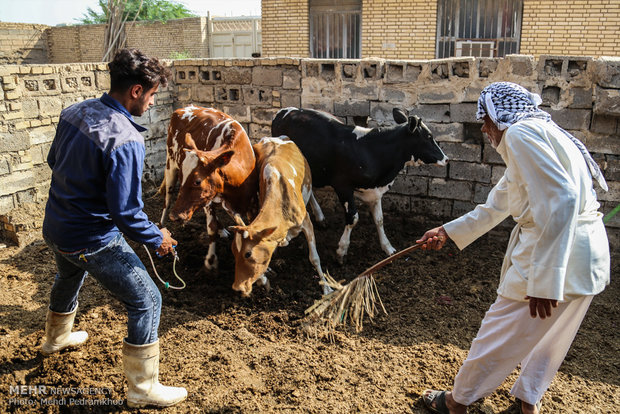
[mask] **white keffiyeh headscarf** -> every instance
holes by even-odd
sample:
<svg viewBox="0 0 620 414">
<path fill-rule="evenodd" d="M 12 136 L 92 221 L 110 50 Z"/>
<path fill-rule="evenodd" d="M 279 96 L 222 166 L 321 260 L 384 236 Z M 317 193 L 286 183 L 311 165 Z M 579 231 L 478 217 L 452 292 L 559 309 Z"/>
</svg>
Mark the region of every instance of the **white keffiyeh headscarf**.
<svg viewBox="0 0 620 414">
<path fill-rule="evenodd" d="M 528 91 L 520 85 L 508 82 L 496 82 L 484 88 L 478 100 L 476 119 L 483 119 L 485 115 L 489 116 L 499 130 L 504 130 L 520 120 L 535 118 L 541 119 L 554 125 L 575 143 L 583 155 L 592 176 L 604 190 L 608 192 L 608 187 L 603 174 L 583 143 L 553 122 L 550 115 L 537 107 L 543 101 L 539 95 Z"/>
</svg>

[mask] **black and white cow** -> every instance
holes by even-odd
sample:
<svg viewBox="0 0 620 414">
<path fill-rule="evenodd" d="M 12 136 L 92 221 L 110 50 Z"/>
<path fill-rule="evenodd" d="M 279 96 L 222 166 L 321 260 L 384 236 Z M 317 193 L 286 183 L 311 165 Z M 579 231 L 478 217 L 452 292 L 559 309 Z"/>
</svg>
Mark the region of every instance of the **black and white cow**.
<svg viewBox="0 0 620 414">
<path fill-rule="evenodd" d="M 312 174 L 313 187 L 332 186 L 345 210 L 346 227 L 339 241 L 337 252 L 338 260 L 342 263 L 350 243 L 350 235 L 358 220 L 358 213 L 355 198 L 362 200 L 370 207 L 377 230 L 381 247 L 388 256 L 396 252 L 387 238 L 384 231 L 381 198 L 389 189 L 400 171 L 406 166 L 435 163 L 444 166 L 448 159 L 436 142 L 427 126 L 416 115 L 408 117 L 401 109 L 395 108 L 392 115 L 398 126 L 370 129 L 357 126 L 346 125 L 330 114 L 310 109 L 284 108 L 277 113 L 272 123 L 272 136 L 288 136 L 295 142 L 309 163 Z M 324 217 L 315 199 L 312 196 L 310 202 L 318 222 L 324 221 Z"/>
</svg>

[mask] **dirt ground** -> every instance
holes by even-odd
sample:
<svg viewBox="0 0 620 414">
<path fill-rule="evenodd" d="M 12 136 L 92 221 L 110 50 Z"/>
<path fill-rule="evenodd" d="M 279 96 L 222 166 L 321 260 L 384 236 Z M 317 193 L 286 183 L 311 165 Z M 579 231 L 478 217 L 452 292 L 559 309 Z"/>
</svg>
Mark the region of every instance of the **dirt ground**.
<svg viewBox="0 0 620 414">
<path fill-rule="evenodd" d="M 229 239 L 218 243 L 219 275 L 199 273 L 204 255 L 204 216 L 197 216 L 186 227 L 170 226 L 179 243 L 180 264 L 176 268 L 188 285 L 182 292 L 162 289 L 163 305 L 160 332 L 162 354 L 159 379 L 165 384 L 185 386 L 190 391 L 187 401 L 164 411 L 174 413 L 425 413 L 420 397 L 425 388 L 449 388 L 489 305 L 493 302 L 507 234 L 502 232 L 486 235 L 462 252 L 450 243 L 441 252 L 414 252 L 376 273 L 380 293 L 388 313 L 366 323 L 361 333 L 341 328 L 331 337 L 309 337 L 303 327 L 304 310 L 320 297 L 320 289 L 309 261 L 303 234 L 275 253 L 271 266 L 277 275 L 271 277 L 272 291 L 256 287 L 250 299 L 241 298 L 231 289 L 234 269 Z M 122 372 L 121 343 L 127 329 L 124 307 L 89 277 L 83 285 L 76 327 L 87 330 L 90 336 L 85 346 L 43 359 L 37 351 L 42 342 L 46 308 L 55 270 L 52 254 L 39 237 L 25 248 L 8 247 L 0 250 L 0 412 L 104 412 L 128 410 L 124 402 L 126 386 Z M 595 298 L 569 354 L 543 400 L 543 413 L 620 413 L 620 380 L 619 289 L 614 277 L 620 274 L 619 255 L 612 258 L 612 285 Z M 354 231 L 346 265 L 337 266 L 334 254 L 344 222 L 341 212 L 327 213 L 328 229 L 315 229 L 322 263 L 335 278 L 350 280 L 383 257 L 369 214 L 362 208 L 360 222 Z M 418 223 L 402 214 L 387 213 L 385 218 L 387 235 L 398 250 L 408 246 L 435 222 Z M 518 413 L 509 389 L 516 376 L 516 370 L 495 393 L 470 407 L 469 413 Z M 174 285 L 171 258 L 156 259 L 160 275 Z M 162 202 L 159 198 L 147 200 L 146 211 L 154 222 L 159 219 Z M 21 389 L 19 385 L 37 387 L 44 384 L 47 395 Z M 132 244 L 149 269 L 148 259 L 142 247 Z M 50 394 L 50 388 L 66 392 L 65 397 Z"/>
</svg>

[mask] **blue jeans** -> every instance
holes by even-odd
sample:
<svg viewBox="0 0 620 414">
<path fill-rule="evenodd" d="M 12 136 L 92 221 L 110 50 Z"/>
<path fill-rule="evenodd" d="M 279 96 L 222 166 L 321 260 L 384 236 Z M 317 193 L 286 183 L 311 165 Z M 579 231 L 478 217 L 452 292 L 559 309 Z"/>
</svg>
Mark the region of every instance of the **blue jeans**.
<svg viewBox="0 0 620 414">
<path fill-rule="evenodd" d="M 157 341 L 157 334 L 160 318 L 162 298 L 159 291 L 137 255 L 127 243 L 121 233 L 105 246 L 70 252 L 61 251 L 56 245 L 46 238 L 46 243 L 54 253 L 58 271 L 51 291 L 50 310 L 60 313 L 72 312 L 77 307 L 77 297 L 87 273 L 94 277 L 108 290 L 125 305 L 128 313 L 128 331 L 126 341 L 135 345 L 149 344 Z"/>
</svg>

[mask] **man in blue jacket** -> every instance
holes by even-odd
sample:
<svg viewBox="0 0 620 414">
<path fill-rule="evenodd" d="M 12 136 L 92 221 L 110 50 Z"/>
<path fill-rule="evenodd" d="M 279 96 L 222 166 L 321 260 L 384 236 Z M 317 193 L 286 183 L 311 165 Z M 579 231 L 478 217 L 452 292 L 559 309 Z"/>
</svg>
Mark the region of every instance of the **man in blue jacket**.
<svg viewBox="0 0 620 414">
<path fill-rule="evenodd" d="M 139 258 L 125 240 L 124 236 L 155 250 L 160 255 L 171 253 L 176 242 L 168 230 L 158 228 L 143 211 L 141 182 L 145 153 L 144 140 L 140 132 L 147 130 L 133 121 L 132 116 L 140 116 L 152 105 L 159 86 L 166 86 L 171 72 L 156 59 L 147 57 L 137 49 L 123 49 L 109 62 L 111 90 L 98 99 L 91 99 L 72 105 L 62 111 L 47 161 L 53 172 L 43 227 L 43 238 L 54 253 L 58 271 L 52 288 L 45 332 L 46 337 L 40 351 L 45 355 L 82 344 L 89 337 L 85 331 L 71 332 L 78 304 L 77 296 L 88 272 L 125 305 L 128 313 L 128 329 L 123 348 L 124 370 L 128 380 L 127 404 L 132 408 L 148 405 L 169 406 L 186 399 L 187 392 L 184 388 L 163 386 L 158 380 L 159 350 L 158 330 L 161 308 L 161 295 Z"/>
</svg>

